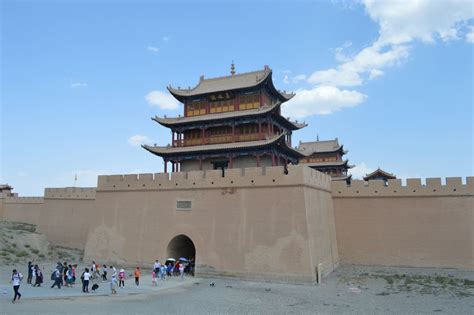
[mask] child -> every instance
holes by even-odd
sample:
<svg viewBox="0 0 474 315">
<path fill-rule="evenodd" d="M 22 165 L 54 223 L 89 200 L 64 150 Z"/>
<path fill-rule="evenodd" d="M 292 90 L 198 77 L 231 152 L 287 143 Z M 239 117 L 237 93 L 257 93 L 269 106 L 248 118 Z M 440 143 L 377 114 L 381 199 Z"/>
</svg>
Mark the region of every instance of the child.
<svg viewBox="0 0 474 315">
<path fill-rule="evenodd" d="M 119 288 L 123 288 L 124 287 L 125 271 L 124 269 L 121 269 L 118 275 L 119 279 Z"/>
<path fill-rule="evenodd" d="M 134 273 L 135 279 L 135 283 L 138 288 L 139 285 L 139 279 L 141 275 L 140 267 L 137 266 Z"/>
<path fill-rule="evenodd" d="M 155 270 L 153 270 L 152 273 L 152 286 L 157 286 L 157 274 Z"/>
</svg>

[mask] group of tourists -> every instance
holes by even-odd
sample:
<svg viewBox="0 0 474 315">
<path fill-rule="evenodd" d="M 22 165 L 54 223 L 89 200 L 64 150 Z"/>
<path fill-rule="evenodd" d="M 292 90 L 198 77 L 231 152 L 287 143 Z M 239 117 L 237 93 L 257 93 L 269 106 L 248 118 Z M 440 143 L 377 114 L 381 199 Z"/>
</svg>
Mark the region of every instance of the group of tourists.
<svg viewBox="0 0 474 315">
<path fill-rule="evenodd" d="M 82 292 L 89 293 L 89 286 L 92 281 L 93 284 L 90 290 L 95 291 L 99 286 L 98 281 L 107 282 L 110 276 L 110 284 L 111 294 L 117 294 L 117 288 L 124 288 L 126 274 L 123 268 L 119 271 L 112 265 L 108 266 L 104 264 L 101 266 L 93 261 L 90 269 L 86 267 L 80 277 L 82 288 Z M 180 280 L 184 280 L 184 273 L 194 274 L 194 261 L 191 259 L 181 258 L 177 261 L 171 257 L 163 263 L 158 260 L 155 261 L 152 271 L 152 286 L 158 286 L 158 280 L 164 281 L 173 276 L 179 276 Z M 72 287 L 76 284 L 76 273 L 78 265 L 65 262 L 57 262 L 51 274 L 51 279 L 53 282 L 51 288 Z M 27 283 L 35 287 L 39 287 L 43 282 L 43 273 L 37 264 L 33 264 L 30 260 L 28 263 L 28 272 Z M 18 270 L 14 269 L 11 278 L 11 282 L 13 285 L 14 297 L 11 303 L 14 303 L 22 297 L 19 290 L 23 276 Z M 138 265 L 134 270 L 135 286 L 139 286 L 142 273 Z"/>
</svg>

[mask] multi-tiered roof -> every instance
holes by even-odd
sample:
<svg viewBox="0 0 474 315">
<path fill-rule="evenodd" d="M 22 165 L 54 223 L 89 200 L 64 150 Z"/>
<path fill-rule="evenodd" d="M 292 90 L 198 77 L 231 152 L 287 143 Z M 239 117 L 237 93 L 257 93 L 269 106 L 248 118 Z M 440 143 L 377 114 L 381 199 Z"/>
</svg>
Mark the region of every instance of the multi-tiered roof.
<svg viewBox="0 0 474 315">
<path fill-rule="evenodd" d="M 179 101 L 184 104 L 184 115 L 171 118 L 157 116 L 151 119 L 172 130 L 172 142 L 166 146 L 143 146 L 151 153 L 163 157 L 166 166 L 168 161 L 172 163 L 173 171 L 183 170 L 242 167 L 270 165 L 285 165 L 290 162 L 296 164 L 303 155 L 291 147 L 291 135 L 293 131 L 305 127 L 304 123 L 293 122 L 281 116 L 281 105 L 292 98 L 294 94 L 278 91 L 272 83 L 272 70 L 266 65 L 263 70 L 236 74 L 232 65 L 231 76 L 206 79 L 202 75 L 196 87 L 185 89 L 168 87 L 169 92 Z"/>
<path fill-rule="evenodd" d="M 352 176 L 348 174 L 348 170 L 354 166 L 348 164 L 348 159 L 343 160 L 343 155 L 347 154 L 348 151 L 344 150 L 343 145 L 340 145 L 337 139 L 321 141 L 319 140 L 311 142 L 300 142 L 297 150 L 304 155 L 304 158 L 300 159 L 300 163 L 305 163 L 310 167 L 327 174 L 331 176 L 333 180 L 343 180 L 350 181 Z"/>
</svg>

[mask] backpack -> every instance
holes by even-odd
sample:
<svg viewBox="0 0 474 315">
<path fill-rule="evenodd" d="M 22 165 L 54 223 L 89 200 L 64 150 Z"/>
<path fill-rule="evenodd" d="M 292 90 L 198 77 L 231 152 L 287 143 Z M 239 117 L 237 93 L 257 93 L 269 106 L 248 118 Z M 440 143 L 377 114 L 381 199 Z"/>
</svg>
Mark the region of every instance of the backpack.
<svg viewBox="0 0 474 315">
<path fill-rule="evenodd" d="M 56 280 L 56 270 L 52 272 L 51 275 L 51 280 Z"/>
</svg>

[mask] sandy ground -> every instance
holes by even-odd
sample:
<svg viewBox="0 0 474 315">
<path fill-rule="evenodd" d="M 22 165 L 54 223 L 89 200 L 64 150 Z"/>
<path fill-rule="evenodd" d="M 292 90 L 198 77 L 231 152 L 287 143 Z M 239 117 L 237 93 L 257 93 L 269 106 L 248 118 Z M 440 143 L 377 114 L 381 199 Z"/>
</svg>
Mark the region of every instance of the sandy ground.
<svg viewBox="0 0 474 315">
<path fill-rule="evenodd" d="M 283 313 L 308 314 L 417 314 L 435 313 L 456 314 L 474 314 L 474 272 L 443 269 L 395 268 L 352 266 L 343 266 L 334 272 L 320 285 L 297 285 L 244 281 L 229 279 L 205 279 L 188 277 L 182 282 L 175 278 L 161 283 L 156 287 L 151 287 L 150 271 L 144 271 L 141 286 L 137 289 L 133 284 L 133 279 L 128 279 L 125 289 L 119 290 L 117 295 L 111 297 L 108 283 L 104 283 L 95 294 L 82 294 L 78 285 L 76 288 L 50 289 L 48 279 L 43 288 L 33 288 L 23 283 L 20 290 L 23 294 L 22 300 L 15 304 L 11 304 L 12 290 L 8 282 L 11 267 L 2 266 L 0 270 L 0 290 L 7 290 L 7 295 L 1 298 L 0 313 L 5 314 L 144 314 L 279 314 Z M 215 282 L 215 286 L 209 286 L 210 282 Z"/>
</svg>

